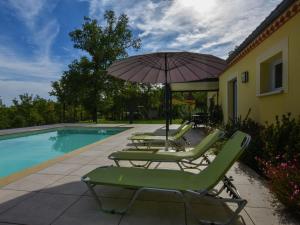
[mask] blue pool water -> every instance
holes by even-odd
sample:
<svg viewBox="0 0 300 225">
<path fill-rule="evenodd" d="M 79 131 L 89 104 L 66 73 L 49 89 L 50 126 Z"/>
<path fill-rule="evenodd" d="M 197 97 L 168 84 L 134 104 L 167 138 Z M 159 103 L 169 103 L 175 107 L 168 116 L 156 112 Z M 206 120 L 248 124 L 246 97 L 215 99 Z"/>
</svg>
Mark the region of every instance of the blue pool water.
<svg viewBox="0 0 300 225">
<path fill-rule="evenodd" d="M 93 143 L 123 131 L 127 128 L 61 128 L 59 129 L 40 132 L 33 134 L 23 134 L 22 136 L 14 137 L 12 135 L 0 137 L 0 178 L 2 178 L 25 169 L 39 164 L 46 161 L 60 156 L 84 146 Z"/>
</svg>

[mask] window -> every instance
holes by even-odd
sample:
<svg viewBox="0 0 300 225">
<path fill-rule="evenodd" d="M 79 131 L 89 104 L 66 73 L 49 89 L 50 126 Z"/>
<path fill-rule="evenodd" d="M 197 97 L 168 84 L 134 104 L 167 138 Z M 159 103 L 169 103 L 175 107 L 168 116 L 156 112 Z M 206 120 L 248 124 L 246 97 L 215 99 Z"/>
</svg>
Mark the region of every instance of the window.
<svg viewBox="0 0 300 225">
<path fill-rule="evenodd" d="M 283 65 L 281 59 L 280 62 L 276 63 L 273 67 L 273 88 L 274 90 L 282 88 L 282 83 L 283 69 Z"/>
<path fill-rule="evenodd" d="M 260 63 L 260 94 L 270 93 L 278 91 L 281 91 L 283 87 L 283 67 L 282 54 L 281 52 L 277 54 Z"/>
<path fill-rule="evenodd" d="M 286 37 L 268 48 L 263 50 L 261 54 L 256 58 L 256 92 L 257 96 L 266 96 L 274 94 L 287 93 L 288 89 L 288 38 Z"/>
</svg>

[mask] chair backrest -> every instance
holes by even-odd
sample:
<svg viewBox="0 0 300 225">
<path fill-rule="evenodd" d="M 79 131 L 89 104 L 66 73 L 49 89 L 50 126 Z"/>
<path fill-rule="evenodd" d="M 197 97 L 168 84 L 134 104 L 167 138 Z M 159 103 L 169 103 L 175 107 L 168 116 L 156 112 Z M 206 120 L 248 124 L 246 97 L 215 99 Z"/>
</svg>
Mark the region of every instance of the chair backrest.
<svg viewBox="0 0 300 225">
<path fill-rule="evenodd" d="M 192 128 L 192 124 L 187 124 L 183 126 L 179 132 L 178 132 L 173 136 L 172 137 L 173 140 L 177 140 L 181 138 Z"/>
<path fill-rule="evenodd" d="M 202 171 L 196 176 L 204 176 L 208 186 L 210 190 L 212 188 L 218 183 L 219 183 L 224 176 L 245 150 L 249 144 L 251 137 L 247 134 L 240 131 L 236 131 L 229 139 L 226 143 L 225 143 L 220 151 L 213 161 Z"/>
<path fill-rule="evenodd" d="M 224 132 L 218 129 L 216 129 L 216 130 L 212 132 L 205 137 L 204 137 L 202 141 L 191 150 L 186 153 L 189 154 L 189 158 L 194 159 L 198 158 L 204 154 L 206 152 L 218 141 L 224 137 Z"/>
<path fill-rule="evenodd" d="M 182 123 L 176 130 L 173 135 L 173 136 L 180 132 L 184 126 L 188 124 L 189 122 L 190 121 L 186 121 Z"/>
</svg>

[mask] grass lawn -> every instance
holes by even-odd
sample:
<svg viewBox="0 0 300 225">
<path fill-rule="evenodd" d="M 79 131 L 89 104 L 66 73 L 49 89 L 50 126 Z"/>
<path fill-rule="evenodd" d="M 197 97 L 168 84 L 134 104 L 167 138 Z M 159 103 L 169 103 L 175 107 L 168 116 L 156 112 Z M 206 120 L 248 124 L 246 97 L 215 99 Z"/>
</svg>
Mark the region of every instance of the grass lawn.
<svg viewBox="0 0 300 225">
<path fill-rule="evenodd" d="M 148 120 L 133 120 L 133 123 L 136 124 L 165 124 L 165 120 L 163 119 L 150 119 Z M 98 122 L 100 124 L 129 124 L 129 121 L 127 120 L 117 120 L 115 121 L 103 119 L 99 119 Z M 182 123 L 182 119 L 173 119 L 172 124 L 180 124 Z M 87 123 L 92 123 L 92 121 L 82 121 L 80 122 Z"/>
</svg>

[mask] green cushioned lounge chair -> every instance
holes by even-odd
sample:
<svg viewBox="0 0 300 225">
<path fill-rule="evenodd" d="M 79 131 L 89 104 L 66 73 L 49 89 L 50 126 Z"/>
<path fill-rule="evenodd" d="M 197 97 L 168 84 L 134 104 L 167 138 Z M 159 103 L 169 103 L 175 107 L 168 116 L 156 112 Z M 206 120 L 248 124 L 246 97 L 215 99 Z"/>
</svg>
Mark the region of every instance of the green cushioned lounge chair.
<svg viewBox="0 0 300 225">
<path fill-rule="evenodd" d="M 154 132 L 136 132 L 132 134 L 132 137 L 137 136 L 143 135 L 148 136 L 160 136 L 162 135 L 158 135 Z M 177 134 L 183 127 L 189 123 L 189 121 L 186 121 L 182 123 L 172 134 L 173 135 Z"/>
<path fill-rule="evenodd" d="M 119 161 L 129 161 L 133 166 L 140 167 L 149 168 L 150 165 L 155 162 L 159 162 L 155 168 L 157 168 L 161 162 L 172 162 L 177 164 L 181 170 L 192 168 L 197 168 L 202 165 L 208 162 L 208 158 L 204 154 L 218 141 L 224 136 L 224 132 L 218 129 L 215 130 L 215 131 L 208 135 L 195 147 L 191 150 L 183 152 L 177 152 L 159 151 L 159 149 L 155 149 L 151 148 L 147 149 L 148 150 L 139 151 L 135 149 L 126 149 L 122 151 L 118 151 L 113 153 L 108 156 L 109 159 L 114 160 L 117 166 L 119 166 Z M 143 161 L 143 164 L 137 164 L 132 161 Z M 197 160 L 201 157 L 203 158 L 200 162 L 194 162 Z"/>
<path fill-rule="evenodd" d="M 135 146 L 141 145 L 149 147 L 154 146 L 165 146 L 166 144 L 166 136 L 143 135 L 142 135 L 138 135 L 130 137 L 129 136 L 128 140 L 131 140 L 133 144 L 137 145 Z M 185 124 L 180 130 L 180 131 L 171 136 L 168 137 L 168 141 L 167 146 L 178 149 L 178 148 L 182 147 L 179 143 L 180 140 L 184 140 L 185 142 L 189 144 L 187 140 L 186 140 L 184 136 L 187 132 L 191 130 L 193 125 L 191 124 Z"/>
<path fill-rule="evenodd" d="M 242 199 L 231 180 L 225 176 L 227 172 L 243 152 L 250 142 L 250 136 L 238 130 L 224 145 L 213 161 L 203 170 L 196 174 L 184 171 L 180 171 L 163 169 L 147 169 L 127 167 L 116 167 L 114 166 L 97 168 L 82 177 L 82 181 L 86 183 L 93 196 L 99 205 L 101 210 L 105 212 L 123 214 L 127 212 L 137 197 L 142 191 L 151 190 L 178 193 L 183 199 L 188 209 L 197 219 L 197 215 L 193 213 L 192 207 L 187 199 L 187 195 L 191 195 L 210 198 L 225 203 L 235 203 L 237 206 L 231 217 L 222 223 L 219 221 L 206 221 L 199 219 L 199 223 L 210 224 L 231 224 L 237 217 L 246 204 L 246 200 Z M 113 210 L 103 208 L 101 200 L 97 195 L 94 189 L 95 185 L 107 185 L 135 189 L 136 191 L 126 208 L 122 210 Z M 226 198 L 222 198 L 218 195 L 224 190 L 228 191 L 230 197 Z M 222 188 L 216 193 L 213 188 L 221 181 L 223 184 Z"/>
</svg>

